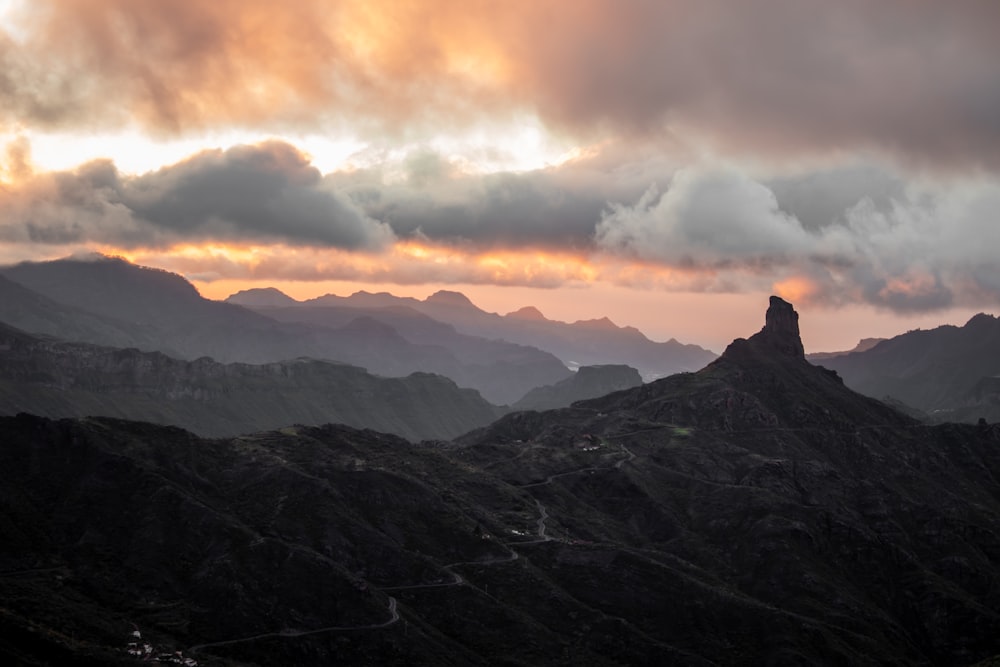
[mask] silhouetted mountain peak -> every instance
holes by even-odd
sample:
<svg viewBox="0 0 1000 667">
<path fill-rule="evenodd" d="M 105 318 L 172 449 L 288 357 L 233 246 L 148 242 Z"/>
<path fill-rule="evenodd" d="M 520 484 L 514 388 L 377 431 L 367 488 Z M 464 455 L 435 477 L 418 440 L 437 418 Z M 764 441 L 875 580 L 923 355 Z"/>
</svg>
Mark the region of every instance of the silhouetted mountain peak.
<svg viewBox="0 0 1000 667">
<path fill-rule="evenodd" d="M 736 339 L 727 348 L 722 357 L 731 359 L 744 357 L 751 350 L 758 354 L 763 353 L 769 357 L 771 352 L 776 352 L 782 357 L 805 360 L 804 348 L 801 341 L 798 323 L 798 314 L 791 304 L 776 296 L 771 296 L 768 309 L 765 315 L 765 326 L 749 339 Z"/>
<path fill-rule="evenodd" d="M 598 319 L 584 320 L 580 320 L 575 323 L 577 325 L 587 327 L 592 329 L 609 330 L 617 330 L 620 328 L 611 320 L 606 316 Z"/>
<path fill-rule="evenodd" d="M 77 255 L 62 259 L 38 262 L 24 262 L 2 269 L 7 277 L 56 301 L 119 317 L 123 316 L 122 310 L 131 307 L 142 309 L 162 308 L 164 299 L 180 304 L 187 304 L 204 301 L 195 286 L 180 275 L 157 268 L 136 265 L 123 258 L 90 253 L 81 257 Z"/>
<path fill-rule="evenodd" d="M 264 288 L 253 288 L 240 291 L 226 298 L 225 302 L 243 306 L 260 307 L 276 307 L 293 306 L 299 304 L 299 302 L 276 288 L 272 287 Z"/>
<path fill-rule="evenodd" d="M 543 314 L 543 313 L 533 306 L 526 306 L 508 314 L 507 317 L 523 320 L 532 321 L 547 321 L 547 319 Z"/>
<path fill-rule="evenodd" d="M 967 327 L 992 326 L 996 323 L 998 318 L 992 315 L 984 313 L 978 313 L 971 318 L 965 325 Z"/>
<path fill-rule="evenodd" d="M 445 305 L 455 307 L 462 307 L 475 308 L 475 305 L 463 293 L 446 290 L 440 290 L 427 297 L 425 302 L 429 304 Z"/>
<path fill-rule="evenodd" d="M 765 317 L 765 325 L 759 335 L 770 344 L 783 353 L 798 358 L 804 358 L 804 349 L 801 341 L 798 323 L 798 314 L 794 309 L 791 304 L 776 296 L 770 296 L 770 304 Z"/>
<path fill-rule="evenodd" d="M 97 251 L 89 250 L 79 250 L 62 259 L 66 260 L 84 262 L 110 262 L 129 263 L 125 259 L 119 256 L 106 255 Z"/>
</svg>

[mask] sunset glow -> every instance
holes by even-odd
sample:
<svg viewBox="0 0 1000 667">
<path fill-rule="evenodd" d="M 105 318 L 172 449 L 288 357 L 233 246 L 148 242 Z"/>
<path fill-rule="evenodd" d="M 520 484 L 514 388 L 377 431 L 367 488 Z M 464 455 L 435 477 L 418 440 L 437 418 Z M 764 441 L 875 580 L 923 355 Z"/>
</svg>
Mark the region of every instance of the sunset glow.
<svg viewBox="0 0 1000 667">
<path fill-rule="evenodd" d="M 992 250 L 1000 243 L 994 212 L 1000 209 L 996 77 L 1000 5 L 962 0 L 946 9 L 934 2 L 719 2 L 618 3 L 601 0 L 502 3 L 361 1 L 288 3 L 121 0 L 0 2 L 0 102 L 0 263 L 10 263 L 98 251 L 183 274 L 214 299 L 248 286 L 281 285 L 295 296 L 314 296 L 329 288 L 423 294 L 448 286 L 496 308 L 545 304 L 565 320 L 612 316 L 659 338 L 688 335 L 688 341 L 723 346 L 730 317 L 755 317 L 770 292 L 794 302 L 805 316 L 835 323 L 805 332 L 807 348 L 846 348 L 876 330 L 900 332 L 935 320 L 955 322 L 1000 306 L 1000 280 Z"/>
</svg>

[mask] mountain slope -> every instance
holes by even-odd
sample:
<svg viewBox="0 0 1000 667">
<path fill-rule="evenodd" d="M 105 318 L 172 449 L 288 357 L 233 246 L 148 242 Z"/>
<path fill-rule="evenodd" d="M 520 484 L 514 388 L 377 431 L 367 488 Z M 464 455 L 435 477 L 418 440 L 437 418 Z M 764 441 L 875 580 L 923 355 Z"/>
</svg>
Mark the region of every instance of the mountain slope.
<svg viewBox="0 0 1000 667">
<path fill-rule="evenodd" d="M 472 390 L 459 388 L 447 378 L 420 373 L 403 378 L 376 378 L 358 367 L 304 359 L 260 365 L 221 364 L 206 358 L 190 361 L 176 360 L 161 354 L 43 340 L 0 324 L 0 414 L 14 414 L 23 410 L 50 417 L 103 415 L 180 426 L 206 436 L 219 437 L 301 423 L 312 424 L 334 422 L 391 433 L 413 440 L 451 438 L 493 421 L 501 412 Z"/>
<path fill-rule="evenodd" d="M 1000 513 L 1000 426 L 925 426 L 843 386 L 835 375 L 804 360 L 794 310 L 774 297 L 763 330 L 748 340 L 735 340 L 720 359 L 697 373 L 680 375 L 541 415 L 517 412 L 460 439 L 468 463 L 485 466 L 510 483 L 538 488 L 553 524 L 580 541 L 634 544 L 677 559 L 716 577 L 714 595 L 689 607 L 697 627 L 716 627 L 744 652 L 755 640 L 736 629 L 750 627 L 737 610 L 744 604 L 761 604 L 768 626 L 763 653 L 743 653 L 738 663 L 765 663 L 764 654 L 779 663 L 920 664 L 964 664 L 998 652 L 1000 621 Z M 592 457 L 618 450 L 627 457 L 612 465 Z M 672 595 L 643 601 L 653 608 L 669 605 Z M 660 635 L 672 642 L 691 627 L 680 630 Z M 623 585 L 623 578 L 611 577 L 607 586 Z"/>
<path fill-rule="evenodd" d="M 583 366 L 569 378 L 553 385 L 535 388 L 510 407 L 514 410 L 546 410 L 569 406 L 576 401 L 599 397 L 614 392 L 642 385 L 642 380 L 636 369 L 622 365 L 604 365 L 602 366 Z"/>
<path fill-rule="evenodd" d="M 69 654 L 99 660 L 120 655 L 135 628 L 159 649 L 210 664 L 720 665 L 773 664 L 918 665 L 971 664 L 1000 652 L 1000 426 L 923 425 L 844 387 L 835 374 L 805 361 L 792 306 L 774 297 L 761 332 L 732 344 L 717 362 L 696 373 L 682 374 L 554 411 L 513 413 L 450 444 L 411 445 L 391 436 L 339 427 L 302 428 L 206 442 L 180 430 L 104 419 L 54 422 L 34 417 L 0 418 L 0 522 L 0 581 L 4 605 L 1 655 Z"/>
<path fill-rule="evenodd" d="M 94 342 L 104 341 L 110 346 L 152 346 L 155 339 L 155 333 L 139 325 L 101 316 L 75 307 L 59 303 L 27 288 L 0 274 L 0 322 L 4 322 L 35 333 L 75 340 Z"/>
<path fill-rule="evenodd" d="M 929 414 L 936 421 L 957 420 L 973 422 L 983 417 L 990 421 L 1000 420 L 1000 396 L 983 388 L 989 386 L 992 378 L 1000 376 L 1000 318 L 979 313 L 961 327 L 944 326 L 929 330 L 916 330 L 882 342 L 867 350 L 824 360 L 824 364 L 836 370 L 850 387 L 865 394 L 881 398 L 888 396 Z"/>
</svg>

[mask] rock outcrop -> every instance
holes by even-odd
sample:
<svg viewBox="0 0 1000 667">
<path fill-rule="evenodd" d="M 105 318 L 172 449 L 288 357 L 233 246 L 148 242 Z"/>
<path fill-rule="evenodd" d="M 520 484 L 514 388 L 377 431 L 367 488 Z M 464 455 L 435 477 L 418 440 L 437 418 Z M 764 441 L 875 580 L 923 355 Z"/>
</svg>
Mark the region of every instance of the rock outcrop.
<svg viewBox="0 0 1000 667">
<path fill-rule="evenodd" d="M 761 337 L 781 353 L 796 358 L 804 359 L 804 348 L 801 341 L 798 323 L 798 314 L 794 309 L 791 304 L 776 296 L 770 296 L 770 304 L 765 316 L 765 325 L 760 333 Z"/>
</svg>

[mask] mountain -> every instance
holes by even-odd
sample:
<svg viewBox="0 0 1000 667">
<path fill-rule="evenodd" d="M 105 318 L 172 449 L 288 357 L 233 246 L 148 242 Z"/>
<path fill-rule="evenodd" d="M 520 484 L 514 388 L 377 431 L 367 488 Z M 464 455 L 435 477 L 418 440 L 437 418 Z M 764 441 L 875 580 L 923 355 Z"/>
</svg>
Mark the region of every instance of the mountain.
<svg viewBox="0 0 1000 667">
<path fill-rule="evenodd" d="M 419 371 L 448 376 L 463 386 L 475 389 L 493 403 L 512 403 L 533 387 L 567 378 L 569 370 L 553 355 L 522 345 L 490 360 L 461 361 L 440 342 L 412 343 L 386 324 L 359 316 L 337 327 L 278 321 L 237 305 L 203 299 L 192 285 L 176 274 L 134 265 L 122 259 L 99 257 L 20 264 L 0 270 L 1 274 L 24 289 L 40 294 L 47 304 L 57 304 L 61 314 L 58 320 L 66 329 L 50 326 L 42 332 L 95 344 L 160 352 L 189 361 L 206 355 L 220 362 L 267 363 L 303 357 L 333 360 L 365 368 L 375 374 L 400 377 Z M 38 316 L 9 308 L 7 324 L 33 333 Z M 273 292 L 267 298 L 281 300 Z M 99 326 L 95 323 L 125 323 Z"/>
<path fill-rule="evenodd" d="M 981 417 L 991 421 L 1000 420 L 1000 397 L 989 389 L 1000 375 L 1000 318 L 987 314 L 977 314 L 961 327 L 948 325 L 929 330 L 915 330 L 882 342 L 869 349 L 824 360 L 824 364 L 837 371 L 852 389 L 874 397 L 890 397 L 926 413 L 935 421 L 958 421 L 975 422 Z"/>
<path fill-rule="evenodd" d="M 530 391 L 521 399 L 510 407 L 514 410 L 545 410 L 566 407 L 579 400 L 594 398 L 625 389 L 633 388 L 642 384 L 641 377 L 636 369 L 623 365 L 603 365 L 601 366 L 583 366 L 572 376 L 555 384 L 536 388 Z"/>
<path fill-rule="evenodd" d="M 483 311 L 464 295 L 458 292 L 442 290 L 421 301 L 410 297 L 395 297 L 386 293 L 375 294 L 359 292 L 347 297 L 328 295 L 298 303 L 302 308 L 345 308 L 416 311 L 437 321 L 452 326 L 457 332 L 474 337 L 506 341 L 547 351 L 569 366 L 623 364 L 637 368 L 645 379 L 654 379 L 675 373 L 697 370 L 716 358 L 715 354 L 696 345 L 683 344 L 672 339 L 666 342 L 653 342 L 634 327 L 619 327 L 606 317 L 569 323 L 549 320 L 536 308 L 527 306 L 504 316 Z M 247 305 L 260 311 L 259 298 L 253 294 L 240 293 L 226 299 L 231 303 Z M 399 331 L 405 338 L 410 336 L 405 326 L 399 325 Z"/>
<path fill-rule="evenodd" d="M 11 280 L 0 274 L 0 322 L 15 324 L 21 328 L 44 335 L 61 336 L 69 339 L 95 342 L 102 341 L 111 346 L 152 346 L 156 337 L 155 332 L 136 324 L 105 317 L 68 305 L 58 303 Z"/>
<path fill-rule="evenodd" d="M 814 362 L 821 361 L 832 358 L 846 355 L 851 353 L 867 351 L 886 339 L 882 338 L 864 338 L 859 341 L 855 347 L 850 350 L 845 351 L 825 352 L 816 352 L 807 354 L 807 359 Z"/>
<path fill-rule="evenodd" d="M 296 300 L 277 289 L 272 287 L 266 288 L 254 288 L 240 291 L 232 295 L 226 300 L 227 302 L 248 307 L 278 307 L 289 306 L 299 304 Z"/>
<path fill-rule="evenodd" d="M 278 321 L 334 328 L 356 328 L 359 322 L 368 322 L 372 328 L 377 323 L 409 344 L 444 350 L 457 361 L 446 374 L 462 386 L 476 387 L 499 403 L 509 403 L 518 398 L 509 387 L 524 386 L 531 388 L 570 377 L 572 373 L 553 356 L 532 347 L 458 333 L 453 326 L 435 320 L 408 306 L 354 307 L 330 305 L 301 305 L 291 307 L 254 307 L 253 311 Z"/>
<path fill-rule="evenodd" d="M 392 436 L 340 426 L 303 427 L 207 441 L 179 429 L 105 419 L 53 421 L 27 415 L 0 419 L 0 524 L 4 537 L 0 544 L 0 657 L 13 664 L 124 664 L 130 649 L 203 664 L 676 665 L 797 664 L 902 665 L 971 664 L 1000 654 L 1000 433 L 998 425 L 924 425 L 845 387 L 836 374 L 804 359 L 795 310 L 773 297 L 761 332 L 733 342 L 718 360 L 704 368 L 549 412 L 516 412 L 450 443 L 411 444 Z"/>
<path fill-rule="evenodd" d="M 680 372 L 697 370 L 715 358 L 716 354 L 695 345 L 683 344 L 673 339 L 666 342 L 653 342 L 633 327 L 619 327 L 607 318 L 566 323 L 545 319 L 540 312 L 522 309 L 505 316 L 485 312 L 473 305 L 464 295 L 447 292 L 438 292 L 425 300 L 419 309 L 431 317 L 452 324 L 460 331 L 474 335 L 499 338 L 549 351 L 571 366 L 614 364 L 624 364 L 637 368 L 644 378 L 653 379 Z"/>
<path fill-rule="evenodd" d="M 161 354 L 42 339 L 0 324 L 0 414 L 12 415 L 23 410 L 50 417 L 110 416 L 180 426 L 207 437 L 220 437 L 287 426 L 296 423 L 317 424 L 334 422 L 391 433 L 413 440 L 448 439 L 489 423 L 502 413 L 473 390 L 460 388 L 444 377 L 419 372 L 403 378 L 378 378 L 355 366 L 303 359 L 259 365 L 217 363 L 206 357 L 191 361 L 176 360 Z"/>
</svg>

